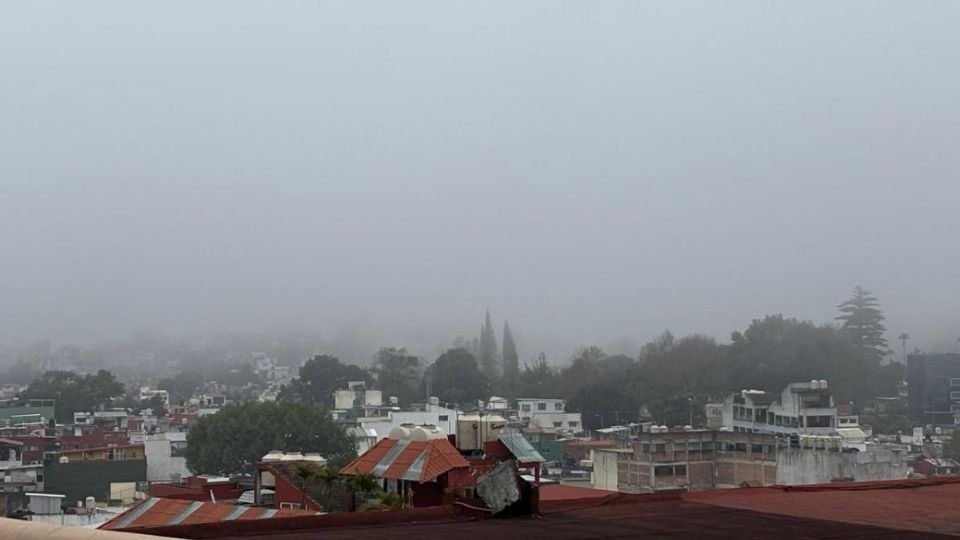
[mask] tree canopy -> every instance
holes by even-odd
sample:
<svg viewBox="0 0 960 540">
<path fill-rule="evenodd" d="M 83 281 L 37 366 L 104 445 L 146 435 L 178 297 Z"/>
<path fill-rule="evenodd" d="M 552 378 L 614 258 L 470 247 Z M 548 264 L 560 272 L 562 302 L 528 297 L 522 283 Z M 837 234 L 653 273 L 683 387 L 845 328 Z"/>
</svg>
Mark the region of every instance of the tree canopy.
<svg viewBox="0 0 960 540">
<path fill-rule="evenodd" d="M 888 353 L 887 342 L 884 336 L 886 329 L 883 323 L 885 318 L 879 307 L 878 299 L 869 291 L 858 285 L 854 288 L 852 297 L 838 306 L 840 314 L 836 319 L 842 322 L 842 328 L 852 339 L 855 344 L 875 350 L 879 354 L 884 355 Z"/>
<path fill-rule="evenodd" d="M 502 363 L 501 390 L 507 397 L 516 397 L 516 391 L 519 374 L 519 358 L 515 341 L 508 322 L 504 322 L 501 359 Z"/>
<path fill-rule="evenodd" d="M 404 406 L 422 397 L 420 390 L 421 364 L 420 359 L 415 356 L 409 354 L 405 348 L 383 347 L 375 354 L 372 372 L 375 378 L 375 386 L 383 392 L 384 399 L 395 395 Z"/>
<path fill-rule="evenodd" d="M 499 375 L 499 358 L 497 342 L 489 311 L 487 311 L 484 323 L 482 327 L 479 342 L 479 363 L 480 369 L 486 377 L 488 381 L 496 381 Z"/>
<path fill-rule="evenodd" d="M 425 391 L 429 390 L 434 396 L 447 403 L 466 404 L 490 397 L 490 382 L 478 367 L 476 358 L 466 349 L 456 348 L 447 351 L 441 355 L 427 371 L 424 378 Z"/>
<path fill-rule="evenodd" d="M 81 375 L 70 371 L 47 371 L 31 383 L 21 396 L 26 399 L 56 399 L 55 408 L 57 421 L 63 423 L 73 423 L 74 412 L 88 412 L 109 401 L 124 396 L 124 387 L 110 371 L 100 369 L 96 374 Z"/>
<path fill-rule="evenodd" d="M 370 373 L 355 365 L 342 363 L 336 357 L 329 355 L 318 355 L 308 361 L 300 368 L 298 377 L 293 380 L 289 386 L 284 388 L 279 399 L 286 401 L 297 401 L 314 404 L 322 404 L 332 408 L 334 404 L 333 394 L 335 390 L 346 388 L 349 381 L 362 381 L 369 384 L 371 380 Z"/>
<path fill-rule="evenodd" d="M 188 468 L 195 473 L 225 475 L 248 472 L 251 466 L 272 450 L 291 452 L 318 452 L 334 465 L 344 465 L 356 456 L 356 442 L 332 418 L 322 406 L 303 403 L 252 402 L 224 407 L 216 414 L 203 417 L 188 432 L 186 458 Z"/>
</svg>

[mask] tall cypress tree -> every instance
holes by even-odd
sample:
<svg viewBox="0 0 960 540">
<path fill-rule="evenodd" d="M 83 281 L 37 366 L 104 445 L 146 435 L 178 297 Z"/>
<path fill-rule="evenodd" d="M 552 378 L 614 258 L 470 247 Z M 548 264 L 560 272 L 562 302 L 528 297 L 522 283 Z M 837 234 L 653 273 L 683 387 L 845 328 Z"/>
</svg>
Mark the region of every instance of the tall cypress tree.
<svg viewBox="0 0 960 540">
<path fill-rule="evenodd" d="M 498 377 L 499 358 L 497 341 L 495 335 L 490 316 L 489 311 L 487 311 L 484 325 L 482 326 L 479 346 L 480 352 L 480 370 L 487 376 L 490 381 L 496 381 Z"/>
<path fill-rule="evenodd" d="M 882 322 L 886 319 L 879 307 L 878 299 L 869 291 L 858 285 L 854 288 L 852 297 L 837 307 L 841 314 L 835 319 L 842 321 L 842 328 L 856 344 L 876 350 L 880 354 L 887 354 L 887 342 L 884 336 L 886 329 Z"/>
<path fill-rule="evenodd" d="M 508 397 L 514 397 L 519 373 L 519 362 L 517 350 L 508 322 L 505 322 L 503 331 L 502 354 L 503 388 Z"/>
</svg>

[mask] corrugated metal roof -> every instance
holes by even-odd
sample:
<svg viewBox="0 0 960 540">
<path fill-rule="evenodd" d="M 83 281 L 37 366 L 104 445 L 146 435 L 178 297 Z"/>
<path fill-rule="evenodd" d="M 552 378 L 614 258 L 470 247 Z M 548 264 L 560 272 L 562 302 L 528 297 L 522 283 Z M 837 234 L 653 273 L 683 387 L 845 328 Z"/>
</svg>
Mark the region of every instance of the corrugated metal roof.
<svg viewBox="0 0 960 540">
<path fill-rule="evenodd" d="M 186 525 L 250 519 L 276 518 L 313 515 L 314 512 L 290 509 L 277 510 L 246 506 L 237 506 L 200 501 L 193 501 L 174 499 L 151 498 L 102 525 L 100 529 L 115 530 L 133 530 L 144 528 L 177 525 Z"/>
<path fill-rule="evenodd" d="M 501 432 L 498 438 L 521 463 L 542 463 L 546 461 L 543 456 L 539 453 L 521 433 L 513 432 Z"/>
<path fill-rule="evenodd" d="M 379 478 L 402 480 L 429 481 L 444 473 L 459 467 L 470 467 L 468 463 L 454 446 L 446 439 L 435 439 L 427 441 L 419 441 L 383 439 L 362 455 L 341 470 L 341 474 L 350 475 L 370 473 Z"/>
</svg>

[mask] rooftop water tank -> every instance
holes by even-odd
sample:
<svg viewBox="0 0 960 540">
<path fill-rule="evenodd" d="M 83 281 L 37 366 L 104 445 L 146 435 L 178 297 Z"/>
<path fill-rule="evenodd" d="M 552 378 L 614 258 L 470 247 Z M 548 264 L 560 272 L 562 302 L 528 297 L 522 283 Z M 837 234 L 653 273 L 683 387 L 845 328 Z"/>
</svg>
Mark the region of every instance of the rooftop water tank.
<svg viewBox="0 0 960 540">
<path fill-rule="evenodd" d="M 410 436 L 411 430 L 406 427 L 402 426 L 396 426 L 390 430 L 388 438 L 394 440 L 407 440 Z"/>
</svg>

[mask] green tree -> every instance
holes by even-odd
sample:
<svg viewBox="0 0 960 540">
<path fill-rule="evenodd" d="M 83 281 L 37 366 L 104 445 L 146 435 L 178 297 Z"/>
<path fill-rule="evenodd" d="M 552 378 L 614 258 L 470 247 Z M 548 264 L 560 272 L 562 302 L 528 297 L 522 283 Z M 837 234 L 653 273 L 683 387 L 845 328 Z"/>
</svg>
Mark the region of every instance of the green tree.
<svg viewBox="0 0 960 540">
<path fill-rule="evenodd" d="M 385 399 L 391 396 L 396 396 L 402 404 L 406 405 L 421 397 L 419 386 L 421 375 L 421 360 L 415 356 L 408 354 L 405 348 L 382 347 L 375 355 L 372 372 L 375 377 L 375 386 L 383 392 Z"/>
<path fill-rule="evenodd" d="M 688 424 L 698 426 L 704 421 L 703 408 L 709 397 L 723 394 L 726 390 L 724 359 L 724 349 L 711 338 L 697 334 L 676 338 L 669 331 L 665 331 L 641 348 L 638 358 L 636 393 L 641 396 L 651 419 L 656 423 L 671 426 Z"/>
<path fill-rule="evenodd" d="M 497 341 L 491 321 L 489 311 L 486 312 L 484 325 L 482 326 L 479 344 L 479 349 L 480 353 L 479 358 L 480 369 L 489 381 L 496 381 L 498 377 L 498 352 Z"/>
<path fill-rule="evenodd" d="M 355 365 L 341 363 L 336 357 L 329 355 L 318 355 L 306 362 L 299 370 L 299 377 L 294 379 L 288 387 L 281 392 L 280 399 L 284 401 L 297 401 L 314 404 L 323 404 L 332 408 L 334 404 L 333 394 L 335 390 L 346 388 L 349 381 L 362 381 L 369 384 L 371 379 L 369 372 Z"/>
<path fill-rule="evenodd" d="M 204 384 L 204 378 L 202 374 L 198 372 L 190 370 L 186 370 L 180 372 L 173 376 L 161 379 L 157 384 L 157 388 L 168 391 L 171 403 L 182 403 L 194 396 L 196 392 Z"/>
<path fill-rule="evenodd" d="M 345 432 L 342 426 L 338 425 L 322 406 L 303 403 L 252 402 L 226 406 L 216 414 L 203 417 L 188 432 L 186 457 L 188 468 L 196 474 L 228 475 L 247 472 L 266 454 L 275 449 L 290 452 L 318 452 L 336 466 L 344 465 L 356 456 L 356 441 Z"/>
<path fill-rule="evenodd" d="M 751 388 L 777 392 L 791 382 L 808 381 L 812 379 L 827 379 L 837 400 L 859 403 L 874 397 L 894 393 L 896 382 L 902 378 L 903 364 L 895 363 L 881 366 L 881 359 L 874 349 L 856 344 L 847 332 L 829 325 L 820 326 L 775 314 L 754 321 L 746 331 L 733 333 L 732 342 L 726 352 L 727 390 Z"/>
<path fill-rule="evenodd" d="M 508 322 L 505 322 L 503 331 L 502 352 L 502 388 L 507 397 L 511 398 L 516 397 L 516 392 L 519 374 L 519 359 L 516 345 Z"/>
<path fill-rule="evenodd" d="M 516 397 L 542 397 L 555 396 L 560 395 L 555 392 L 557 375 L 555 370 L 548 364 L 545 353 L 541 352 L 534 363 L 525 365 L 524 370 L 519 374 L 516 392 Z"/>
<path fill-rule="evenodd" d="M 858 285 L 854 288 L 852 297 L 837 307 L 841 314 L 835 318 L 843 323 L 841 327 L 851 338 L 856 345 L 874 349 L 880 356 L 888 353 L 887 342 L 884 336 L 886 329 L 883 323 L 885 317 L 880 309 L 878 299 L 869 291 Z"/>
<path fill-rule="evenodd" d="M 81 375 L 68 371 L 47 371 L 29 385 L 22 395 L 23 399 L 56 399 L 55 408 L 57 421 L 63 423 L 73 423 L 74 412 L 89 412 L 113 400 L 124 397 L 124 387 L 108 370 L 99 370 L 95 375 Z"/>
<path fill-rule="evenodd" d="M 301 498 L 300 507 L 301 509 L 306 508 L 306 500 L 308 488 L 311 481 L 318 476 L 317 466 L 312 463 L 306 462 L 308 463 L 300 463 L 296 465 L 296 475 L 300 480 Z"/>
<path fill-rule="evenodd" d="M 442 401 L 450 403 L 465 404 L 488 398 L 490 390 L 490 384 L 487 378 L 478 368 L 476 358 L 465 349 L 450 349 L 441 355 L 427 371 L 424 377 L 424 386 Z"/>
</svg>

